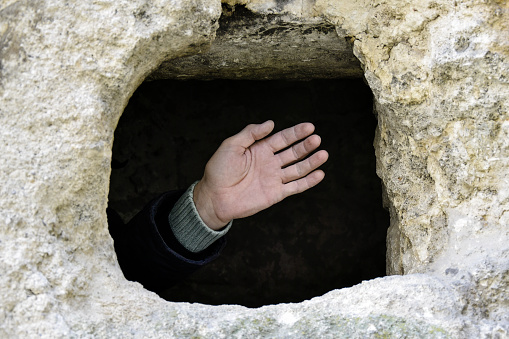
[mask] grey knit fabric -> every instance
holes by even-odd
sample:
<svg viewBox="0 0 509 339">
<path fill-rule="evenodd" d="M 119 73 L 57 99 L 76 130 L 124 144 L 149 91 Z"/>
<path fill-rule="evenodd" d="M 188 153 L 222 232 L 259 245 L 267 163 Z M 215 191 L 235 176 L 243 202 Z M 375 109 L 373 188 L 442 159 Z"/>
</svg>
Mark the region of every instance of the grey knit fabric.
<svg viewBox="0 0 509 339">
<path fill-rule="evenodd" d="M 189 187 L 181 198 L 177 202 L 172 209 L 168 218 L 170 226 L 177 240 L 188 250 L 196 253 L 205 249 L 218 239 L 226 234 L 232 225 L 232 220 L 224 228 L 219 231 L 215 231 L 209 228 L 201 219 L 194 203 L 193 196 L 194 189 L 196 182 Z"/>
</svg>

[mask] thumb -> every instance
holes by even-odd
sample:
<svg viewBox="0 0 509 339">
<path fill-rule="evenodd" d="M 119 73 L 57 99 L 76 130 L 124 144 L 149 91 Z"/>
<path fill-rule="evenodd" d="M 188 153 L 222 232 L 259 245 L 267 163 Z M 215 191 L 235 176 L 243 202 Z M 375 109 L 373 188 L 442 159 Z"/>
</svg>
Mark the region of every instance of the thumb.
<svg viewBox="0 0 509 339">
<path fill-rule="evenodd" d="M 245 148 L 247 148 L 252 145 L 256 141 L 262 139 L 271 133 L 274 128 L 274 123 L 271 119 L 261 124 L 251 124 L 245 127 L 242 131 L 235 135 L 230 138 L 232 142 Z"/>
</svg>

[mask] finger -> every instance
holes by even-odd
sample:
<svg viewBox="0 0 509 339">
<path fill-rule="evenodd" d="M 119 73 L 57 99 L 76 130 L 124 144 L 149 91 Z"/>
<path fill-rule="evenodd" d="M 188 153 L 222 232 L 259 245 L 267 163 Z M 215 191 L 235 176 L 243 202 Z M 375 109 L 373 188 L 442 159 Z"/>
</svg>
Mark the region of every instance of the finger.
<svg viewBox="0 0 509 339">
<path fill-rule="evenodd" d="M 312 155 L 306 159 L 283 169 L 282 180 L 283 183 L 287 183 L 298 179 L 304 177 L 327 161 L 328 157 L 328 152 L 322 150 Z"/>
<path fill-rule="evenodd" d="M 303 141 L 277 154 L 277 157 L 279 158 L 282 168 L 304 158 L 313 151 L 319 146 L 321 142 L 321 138 L 317 135 L 312 135 L 307 138 Z"/>
<path fill-rule="evenodd" d="M 298 180 L 293 181 L 286 183 L 283 187 L 283 192 L 284 198 L 296 194 L 301 193 L 314 186 L 321 182 L 326 174 L 321 170 L 317 170 Z"/>
<path fill-rule="evenodd" d="M 274 127 L 274 121 L 269 120 L 261 124 L 251 124 L 247 126 L 241 131 L 237 134 L 225 140 L 225 142 L 231 142 L 232 144 L 241 146 L 247 148 L 252 145 L 256 141 L 262 139 L 271 133 Z"/>
<path fill-rule="evenodd" d="M 279 151 L 312 134 L 315 128 L 313 124 L 309 123 L 302 123 L 289 128 L 288 128 L 277 133 L 266 140 L 269 146 L 274 153 Z"/>
</svg>

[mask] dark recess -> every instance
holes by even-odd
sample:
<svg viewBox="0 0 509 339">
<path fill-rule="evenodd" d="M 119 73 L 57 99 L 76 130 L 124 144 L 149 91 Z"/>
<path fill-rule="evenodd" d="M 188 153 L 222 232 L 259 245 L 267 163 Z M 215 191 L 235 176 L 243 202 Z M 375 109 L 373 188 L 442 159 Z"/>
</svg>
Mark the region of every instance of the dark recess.
<svg viewBox="0 0 509 339">
<path fill-rule="evenodd" d="M 372 112 L 372 93 L 361 79 L 345 79 L 292 82 L 282 81 L 155 81 L 142 84 L 131 99 L 117 127 L 113 150 L 114 168 L 111 176 L 110 203 L 125 219 L 129 218 L 154 196 L 166 190 L 184 188 L 201 177 L 204 165 L 223 139 L 235 133 L 249 123 L 258 123 L 268 119 L 274 120 L 278 130 L 303 121 L 315 123 L 317 132 L 322 138 L 322 148 L 330 152 L 330 161 L 322 167 L 326 173 L 325 182 L 303 194 L 292 197 L 256 216 L 236 221 L 228 236 L 228 244 L 220 259 L 197 273 L 181 284 L 166 291 L 164 297 L 172 301 L 184 301 L 211 304 L 239 304 L 251 307 L 288 302 L 297 302 L 321 295 L 333 289 L 351 286 L 366 280 L 385 275 L 385 238 L 390 216 L 382 207 L 381 183 L 375 172 L 375 157 L 372 143 L 377 120 Z"/>
</svg>

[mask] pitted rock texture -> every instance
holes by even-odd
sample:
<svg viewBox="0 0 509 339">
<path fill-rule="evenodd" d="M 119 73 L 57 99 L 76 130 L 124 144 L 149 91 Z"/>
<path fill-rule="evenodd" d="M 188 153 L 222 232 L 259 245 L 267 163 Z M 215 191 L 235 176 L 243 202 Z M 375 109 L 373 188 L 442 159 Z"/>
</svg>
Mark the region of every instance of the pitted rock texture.
<svg viewBox="0 0 509 339">
<path fill-rule="evenodd" d="M 210 49 L 200 54 L 166 61 L 162 64 L 150 75 L 149 80 L 169 78 L 210 80 L 215 79 L 247 79 L 256 80 L 279 79 L 302 80 L 362 77 L 362 70 L 359 62 L 352 53 L 352 46 L 347 37 L 336 31 L 335 26 L 318 17 L 298 17 L 289 15 L 253 13 L 243 6 L 223 6 L 223 13 L 219 21 L 220 26 Z"/>
<path fill-rule="evenodd" d="M 476 306 L 485 311 L 488 318 L 506 326 L 509 319 L 507 311 L 508 259 L 509 252 L 507 218 L 508 174 L 506 161 L 509 154 L 507 139 L 508 128 L 509 82 L 507 76 L 509 69 L 509 8 L 507 2 L 460 1 L 451 3 L 431 1 L 420 2 L 402 1 L 392 6 L 379 6 L 365 2 L 333 3 L 325 2 L 317 4 L 332 21 L 355 37 L 354 51 L 363 65 L 365 76 L 373 91 L 379 120 L 375 143 L 378 164 L 377 170 L 384 183 L 391 215 L 391 227 L 388 233 L 388 273 L 442 272 L 456 268 L 468 269 L 478 289 L 479 299 L 474 298 Z M 348 11 L 362 3 L 367 7 L 364 11 Z"/>
<path fill-rule="evenodd" d="M 474 233 L 480 235 L 496 227 L 504 239 L 507 235 L 506 220 L 504 216 L 507 187 L 505 181 L 507 170 L 504 161 L 508 153 L 506 137 L 509 90 L 507 75 L 509 34 L 507 27 L 507 3 L 497 2 L 486 3 L 471 1 L 442 4 L 432 1 L 418 3 L 404 2 L 397 8 L 374 7 L 356 16 L 341 17 L 343 3 L 335 7 L 323 2 L 332 20 L 356 36 L 354 51 L 363 64 L 367 80 L 374 93 L 379 122 L 376 140 L 378 171 L 384 182 L 393 212 L 393 225 L 391 233 L 395 241 L 390 252 L 389 273 L 407 273 L 427 271 L 441 256 L 449 241 L 466 241 Z M 367 23 L 359 25 L 360 17 L 368 17 Z M 468 223 L 470 227 L 465 228 L 458 225 Z"/>
<path fill-rule="evenodd" d="M 146 76 L 163 61 L 201 52 L 213 40 L 221 10 L 220 1 L 104 1 L 100 2 L 12 0 L 0 2 L 0 145 L 0 235 L 0 337 L 242 337 L 377 337 L 508 337 L 509 325 L 508 274 L 509 270 L 508 211 L 508 112 L 509 4 L 505 1 L 402 1 L 240 1 L 253 13 L 324 18 L 354 41 L 354 53 L 359 59 L 374 96 L 379 125 L 376 137 L 377 170 L 385 186 L 386 202 L 391 211 L 391 228 L 388 235 L 388 272 L 407 275 L 379 278 L 298 304 L 282 304 L 250 310 L 239 306 L 217 306 L 167 302 L 124 279 L 119 269 L 105 222 L 113 132 L 129 97 Z"/>
</svg>

